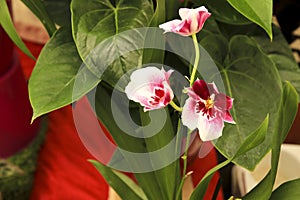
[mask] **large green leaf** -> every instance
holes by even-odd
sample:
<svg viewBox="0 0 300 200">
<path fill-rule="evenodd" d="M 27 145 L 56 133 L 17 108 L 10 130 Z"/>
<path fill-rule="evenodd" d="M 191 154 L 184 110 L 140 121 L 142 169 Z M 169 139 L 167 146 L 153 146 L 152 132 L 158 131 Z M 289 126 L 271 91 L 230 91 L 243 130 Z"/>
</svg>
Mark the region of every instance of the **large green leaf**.
<svg viewBox="0 0 300 200">
<path fill-rule="evenodd" d="M 275 122 L 281 95 L 281 81 L 277 70 L 273 62 L 259 49 L 254 40 L 246 36 L 234 36 L 229 43 L 229 52 L 228 59 L 225 63 L 225 67 L 220 68 L 221 72 L 226 88 L 228 95 L 234 98 L 234 105 L 232 109 L 232 113 L 233 117 L 236 122 L 236 125 L 226 124 L 224 131 L 223 136 L 216 141 L 216 146 L 220 152 L 228 158 L 232 157 L 248 135 L 248 134 L 256 129 L 260 125 L 267 113 L 270 113 L 270 124 L 269 131 L 267 138 L 263 144 L 234 160 L 234 162 L 248 169 L 253 170 L 256 165 L 270 149 L 271 140 L 274 129 L 274 122 Z"/>
<path fill-rule="evenodd" d="M 0 24 L 6 32 L 7 34 L 16 45 L 27 55 L 33 59 L 35 59 L 33 55 L 31 53 L 18 35 L 14 27 L 12 20 L 10 16 L 9 10 L 7 5 L 6 0 L 0 0 Z"/>
<path fill-rule="evenodd" d="M 254 24 L 240 26 L 236 26 L 225 24 L 219 24 L 221 31 L 217 34 L 221 34 L 230 39 L 235 35 L 247 35 L 256 41 L 256 45 L 260 47 L 262 51 L 268 55 L 270 59 L 274 62 L 280 74 L 282 82 L 288 81 L 291 82 L 300 95 L 300 81 L 299 68 L 297 63 L 295 60 L 290 47 L 289 46 L 281 31 L 277 26 L 273 25 L 273 42 L 265 35 L 264 31 Z M 220 51 L 214 51 L 212 52 L 209 50 L 220 47 L 220 42 L 212 40 L 213 37 L 220 37 L 215 34 L 210 34 L 210 39 L 206 39 L 209 44 L 208 45 L 200 43 L 207 49 L 214 60 L 218 62 L 218 60 L 215 55 L 220 54 Z M 223 47 L 221 51 L 223 53 Z M 215 45 L 210 45 L 213 43 Z"/>
<path fill-rule="evenodd" d="M 250 21 L 238 12 L 225 0 L 213 0 L 215 1 L 207 0 L 203 1 L 195 0 L 193 1 L 196 7 L 199 6 L 203 5 L 203 2 L 208 8 L 209 12 L 211 12 L 213 17 L 217 20 L 225 23 L 241 25 L 244 24 L 248 24 L 252 22 Z"/>
<path fill-rule="evenodd" d="M 273 192 L 271 197 L 270 200 L 278 200 L 282 199 L 287 200 L 291 200 L 300 199 L 300 189 L 299 191 L 300 185 L 300 179 L 294 179 L 296 180 L 289 181 L 284 183 Z"/>
<path fill-rule="evenodd" d="M 136 185 L 130 178 L 123 174 L 119 172 L 115 171 L 104 165 L 96 161 L 92 160 L 89 161 L 97 168 L 97 169 L 109 184 L 124 200 L 147 200 L 147 198 L 139 186 Z"/>
<path fill-rule="evenodd" d="M 257 24 L 263 28 L 269 36 L 272 41 L 272 17 L 273 1 L 271 0 L 263 0 L 265 1 L 257 0 L 242 0 L 244 1 L 236 0 L 227 0 L 234 8 L 247 18 L 253 22 Z"/>
<path fill-rule="evenodd" d="M 176 158 L 177 154 L 179 156 L 178 151 L 176 151 L 176 147 L 175 142 L 171 149 L 167 151 L 161 150 L 172 141 L 175 137 L 169 112 L 168 112 L 167 108 L 163 110 L 167 113 L 167 118 L 160 131 L 156 134 L 154 136 L 145 138 L 145 141 L 148 152 L 157 151 L 155 150 L 160 150 L 161 153 L 159 157 L 155 157 L 152 163 L 159 162 L 163 163 L 169 160 L 168 158 L 171 157 Z M 154 171 L 155 175 L 161 191 L 162 191 L 162 195 L 161 199 L 175 199 L 178 185 L 179 187 L 180 178 L 179 158 L 175 161 L 165 167 Z M 150 123 L 148 113 L 145 113 L 141 108 L 140 114 L 142 123 L 144 126 Z M 145 134 L 146 136 L 151 133 L 154 129 L 146 129 Z M 153 113 L 158 111 L 149 111 Z M 159 118 L 160 116 L 158 113 L 157 117 Z M 172 174 L 172 176 L 169 175 Z"/>
<path fill-rule="evenodd" d="M 209 183 L 215 172 L 217 171 L 228 164 L 236 157 L 242 156 L 243 154 L 256 147 L 264 141 L 267 132 L 269 120 L 269 116 L 268 115 L 257 130 L 256 130 L 247 137 L 241 145 L 233 157 L 219 164 L 213 168 L 209 170 L 201 180 L 197 186 L 191 196 L 191 200 L 203 199 L 207 189 Z"/>
<path fill-rule="evenodd" d="M 132 69 L 142 65 L 142 50 L 136 50 L 143 45 L 144 35 L 140 35 L 139 32 L 134 30 L 136 28 L 147 27 L 153 14 L 153 7 L 148 0 L 139 0 L 127 1 L 117 0 L 112 2 L 108 0 L 95 0 L 91 1 L 79 0 L 74 0 L 71 5 L 72 13 L 72 20 L 73 34 L 79 53 L 85 62 L 88 56 L 92 56 L 92 62 L 87 61 L 89 67 L 99 78 L 105 72 L 103 79 L 112 85 L 115 85 L 122 75 Z M 118 35 L 121 33 L 129 30 L 133 30 L 128 34 Z M 123 53 L 128 49 L 127 53 Z"/>
<path fill-rule="evenodd" d="M 43 0 L 20 0 L 39 18 L 39 19 L 46 29 L 50 37 L 51 36 L 52 36 L 56 30 L 56 28 L 54 23 L 48 14 L 44 5 L 42 1 Z"/>
<path fill-rule="evenodd" d="M 292 85 L 288 81 L 284 85 L 280 103 L 279 112 L 277 116 L 276 123 L 275 131 L 272 136 L 271 141 L 271 147 L 272 151 L 271 158 L 271 169 L 269 172 L 259 184 L 246 195 L 243 199 L 249 200 L 256 199 L 259 197 L 262 199 L 269 199 L 271 195 L 276 176 L 282 142 L 283 142 L 291 127 L 297 112 L 298 108 L 298 96 L 296 91 Z"/>
<path fill-rule="evenodd" d="M 71 15 L 70 6 L 71 0 L 44 0 L 42 1 L 45 7 L 47 12 L 49 13 L 49 15 L 54 22 L 55 23 L 61 26 L 67 26 L 71 25 Z"/>
<path fill-rule="evenodd" d="M 162 37 L 163 32 L 157 28 L 159 24 L 164 23 L 166 18 L 165 15 L 165 0 L 160 0 L 156 2 L 156 8 L 149 25 L 151 27 L 156 27 L 157 29 L 152 28 L 147 31 L 145 37 L 145 38 L 147 38 L 146 44 L 148 40 L 149 41 L 152 42 L 157 40 Z M 161 50 L 150 48 L 144 48 L 143 51 L 142 63 L 144 64 L 151 63 L 163 63 L 165 52 Z M 161 49 L 164 49 L 164 43 L 162 43 Z"/>
<path fill-rule="evenodd" d="M 33 119 L 71 103 L 85 94 L 94 87 L 99 81 L 93 77 L 93 75 L 84 67 L 79 71 L 82 62 L 76 50 L 76 48 L 72 38 L 70 29 L 60 28 L 53 36 L 43 49 L 38 59 L 29 81 L 29 95 L 34 114 L 33 115 Z M 83 81 L 82 84 L 76 83 L 78 85 L 84 86 L 78 90 L 74 90 L 74 84 L 77 77 Z"/>
<path fill-rule="evenodd" d="M 128 101 L 127 96 L 123 93 L 116 91 L 114 98 L 112 98 L 112 88 L 103 83 L 97 87 L 96 98 L 96 110 L 97 116 L 110 133 L 114 140 L 118 146 L 118 150 L 117 150 L 108 165 L 113 168 L 125 171 L 138 172 L 143 172 L 143 169 L 152 169 L 152 164 L 149 155 L 143 154 L 147 152 L 144 139 L 137 137 L 133 137 L 127 133 L 138 133 L 138 130 L 131 120 L 131 115 L 133 119 L 139 118 L 139 107 L 131 106 L 131 112 L 129 117 L 128 114 L 128 104 L 127 106 Z M 149 170 L 146 170 L 147 172 L 135 174 L 136 179 L 146 195 L 150 199 L 160 199 L 163 195 L 157 181 L 155 173 Z M 131 152 L 137 153 L 144 156 L 140 162 L 140 159 L 136 159 L 137 154 L 131 154 Z M 117 122 L 122 123 L 121 127 Z M 140 123 L 136 120 L 133 120 L 137 123 Z M 118 118 L 116 120 L 116 114 Z M 111 110 L 114 109 L 114 112 Z"/>
</svg>

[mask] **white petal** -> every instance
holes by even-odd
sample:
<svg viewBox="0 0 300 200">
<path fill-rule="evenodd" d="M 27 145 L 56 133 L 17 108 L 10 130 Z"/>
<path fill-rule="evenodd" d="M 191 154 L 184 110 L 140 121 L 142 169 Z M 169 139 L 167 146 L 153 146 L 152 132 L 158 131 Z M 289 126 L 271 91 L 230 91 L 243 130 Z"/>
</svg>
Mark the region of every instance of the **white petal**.
<svg viewBox="0 0 300 200">
<path fill-rule="evenodd" d="M 208 120 L 206 116 L 204 116 L 200 115 L 198 122 L 197 128 L 198 128 L 201 140 L 206 141 L 208 141 L 216 139 L 222 136 L 222 132 L 224 125 L 224 123 L 222 119 L 218 117 L 217 117 L 212 120 Z"/>
<path fill-rule="evenodd" d="M 147 92 L 151 92 L 150 84 L 160 84 L 164 81 L 165 77 L 164 73 L 159 69 L 155 67 L 148 67 L 140 69 L 139 69 L 135 71 L 131 74 L 130 79 L 131 80 L 125 89 L 125 92 L 130 100 L 132 97 L 139 94 L 145 92 L 145 96 L 147 96 Z"/>
<path fill-rule="evenodd" d="M 195 9 L 197 12 L 198 12 L 202 11 L 207 12 L 209 11 L 204 7 L 206 6 L 202 6 Z"/>
<path fill-rule="evenodd" d="M 188 18 L 190 11 L 191 13 L 193 9 L 184 8 L 180 8 L 179 11 L 179 15 L 181 18 L 183 20 L 187 18 Z"/>
<path fill-rule="evenodd" d="M 158 25 L 160 26 L 158 27 L 162 29 L 166 32 L 173 32 L 173 28 L 174 29 L 183 21 L 176 19 L 171 21 Z"/>
<path fill-rule="evenodd" d="M 192 130 L 196 128 L 198 123 L 199 114 L 195 112 L 195 108 L 197 103 L 193 98 L 188 98 L 186 101 L 184 107 L 183 105 L 182 117 L 182 121 L 183 125 L 187 126 L 190 130 Z"/>
</svg>

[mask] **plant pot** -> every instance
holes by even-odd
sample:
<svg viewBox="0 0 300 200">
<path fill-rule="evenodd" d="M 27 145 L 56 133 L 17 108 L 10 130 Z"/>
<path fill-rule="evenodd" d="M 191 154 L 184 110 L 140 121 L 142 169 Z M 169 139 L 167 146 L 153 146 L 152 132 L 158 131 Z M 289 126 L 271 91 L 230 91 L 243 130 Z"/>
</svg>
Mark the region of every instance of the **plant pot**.
<svg viewBox="0 0 300 200">
<path fill-rule="evenodd" d="M 13 51 L 14 46 L 12 42 L 1 26 L 0 27 L 0 56 L 1 60 L 0 67 L 0 76 L 6 73 L 8 70 L 11 64 L 12 59 Z M 11 8 L 11 2 L 9 1 L 7 1 L 8 7 Z"/>
<path fill-rule="evenodd" d="M 38 121 L 31 125 L 30 126 L 30 122 L 32 114 L 32 110 L 29 101 L 27 88 L 27 84 L 23 75 L 23 73 L 17 58 L 16 54 L 14 54 L 12 62 L 8 71 L 0 77 L 0 122 L 0 157 L 7 157 L 12 155 L 17 152 L 23 148 L 34 138 L 38 131 Z"/>
<path fill-rule="evenodd" d="M 30 125 L 30 122 L 32 114 L 32 108 L 31 108 L 28 96 L 27 83 L 25 79 L 16 53 L 12 41 L 8 37 L 2 28 L 0 28 L 0 92 L 0 157 L 6 158 L 14 154 L 24 148 L 35 137 L 38 132 L 39 127 L 39 123 L 37 120 L 34 124 Z"/>
</svg>

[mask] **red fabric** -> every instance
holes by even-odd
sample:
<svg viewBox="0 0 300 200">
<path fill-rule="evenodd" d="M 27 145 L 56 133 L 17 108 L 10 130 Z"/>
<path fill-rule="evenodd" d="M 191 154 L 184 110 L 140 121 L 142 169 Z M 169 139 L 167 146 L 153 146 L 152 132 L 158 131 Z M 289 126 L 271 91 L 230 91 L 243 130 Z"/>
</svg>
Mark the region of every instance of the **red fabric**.
<svg viewBox="0 0 300 200">
<path fill-rule="evenodd" d="M 108 198 L 108 186 L 103 178 L 91 164 L 86 160 L 93 158 L 89 152 L 85 148 L 82 144 L 77 133 L 74 125 L 71 107 L 69 106 L 53 112 L 48 115 L 48 128 L 44 144 L 41 148 L 39 155 L 37 170 L 35 176 L 34 185 L 31 196 L 31 200 L 36 200 L 41 199 L 45 200 L 60 199 L 80 199 L 87 200 L 91 199 L 104 200 Z M 216 158 L 215 151 L 211 151 L 204 159 L 196 159 L 193 164 L 188 169 L 194 171 L 193 178 L 195 186 L 205 173 L 207 171 L 216 164 Z M 29 76 L 35 62 L 19 51 L 22 66 L 26 75 Z M 209 188 L 205 199 L 211 199 L 212 194 L 219 176 L 218 173 L 213 179 L 213 181 Z M 27 43 L 30 49 L 35 56 L 37 57 L 42 47 L 42 45 Z M 221 192 L 217 199 L 223 199 Z"/>
</svg>

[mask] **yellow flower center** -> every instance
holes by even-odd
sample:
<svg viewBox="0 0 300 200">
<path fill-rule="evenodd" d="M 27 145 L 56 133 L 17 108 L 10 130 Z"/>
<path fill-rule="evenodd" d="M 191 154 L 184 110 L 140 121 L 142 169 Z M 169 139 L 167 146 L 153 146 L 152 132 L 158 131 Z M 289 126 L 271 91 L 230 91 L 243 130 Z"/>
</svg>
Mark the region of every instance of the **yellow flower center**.
<svg viewBox="0 0 300 200">
<path fill-rule="evenodd" d="M 209 98 L 207 101 L 206 99 L 205 106 L 206 109 L 211 109 L 213 107 L 214 103 L 214 101 L 213 100 Z"/>
</svg>

